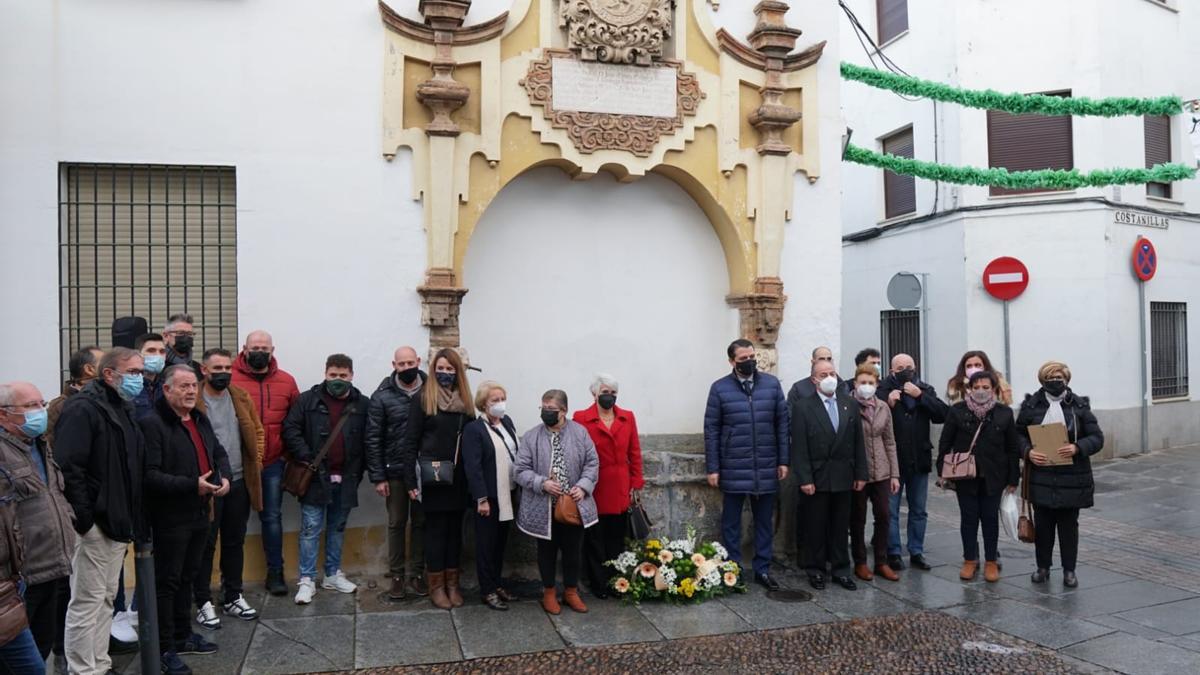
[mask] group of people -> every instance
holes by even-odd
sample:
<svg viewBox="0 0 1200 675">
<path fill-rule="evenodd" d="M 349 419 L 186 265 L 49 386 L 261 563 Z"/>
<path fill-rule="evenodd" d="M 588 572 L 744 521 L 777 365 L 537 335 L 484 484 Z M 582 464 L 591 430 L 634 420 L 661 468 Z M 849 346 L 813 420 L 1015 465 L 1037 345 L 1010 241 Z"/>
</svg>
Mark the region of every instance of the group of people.
<svg viewBox="0 0 1200 675">
<path fill-rule="evenodd" d="M 341 570 L 344 531 L 364 476 L 387 505 L 389 599 L 425 596 L 439 609 L 461 606 L 462 530 L 470 510 L 480 600 L 500 612 L 517 598 L 503 585 L 501 572 L 511 525 L 535 539 L 545 612 L 588 611 L 578 587 L 583 579 L 597 599 L 612 594 L 610 561 L 623 552 L 630 511 L 644 485 L 639 435 L 634 412 L 617 406 L 618 382 L 608 374 L 594 376 L 590 404 L 571 414 L 566 391 L 551 388 L 541 396 L 539 424 L 519 435 L 502 384 L 487 380 L 471 391 L 462 351 L 439 349 L 425 369 L 414 347 L 396 349 L 391 371 L 369 396 L 354 386 L 354 361 L 342 353 L 327 357 L 323 380 L 303 393 L 275 359 L 271 334 L 251 332 L 238 353 L 211 347 L 195 361 L 192 317 L 177 313 L 160 332 L 142 335 L 129 347 L 86 347 L 72 355 L 63 394 L 47 404 L 36 386 L 22 381 L 0 385 L 0 516 L 0 562 L 21 593 L 0 590 L 0 618 L 12 602 L 23 603 L 28 625 L 0 647 L 0 661 L 13 672 L 42 673 L 51 650 L 72 674 L 108 673 L 111 650 L 133 640 L 115 632 L 134 612 L 124 608 L 124 563 L 129 543 L 153 544 L 155 598 L 131 600 L 156 603 L 162 673 L 191 673 L 181 655 L 213 653 L 218 647 L 191 627 L 218 628 L 223 616 L 252 621 L 259 615 L 243 595 L 244 543 L 250 511 L 260 514 L 268 593 L 286 596 L 281 511 L 285 489 L 298 497 L 301 509 L 295 603 L 310 604 L 318 588 L 350 594 L 358 588 Z M 1069 390 L 1070 369 L 1050 362 L 1039 371 L 1040 388 L 1012 411 L 1010 390 L 982 352 L 965 353 L 943 399 L 917 375 L 911 356 L 897 354 L 884 374 L 877 349 L 860 351 L 852 379 L 839 378 L 829 348 L 813 350 L 810 377 L 795 383 L 786 396 L 778 379 L 758 369 L 752 342 L 735 339 L 726 352 L 733 372 L 712 384 L 703 421 L 708 483 L 723 492 L 722 539 L 732 559 L 741 563 L 743 509 L 748 500 L 754 520 L 753 577 L 769 589 L 779 588 L 770 570 L 775 497 L 790 471 L 800 492 L 797 526 L 801 562 L 813 587 L 824 588 L 826 577 L 851 590 L 854 577 L 897 580 L 901 561 L 900 499 L 907 499 L 909 565 L 928 570 L 923 548 L 929 472 L 952 453 L 971 453 L 978 471 L 969 480 L 937 481 L 956 490 L 962 515 L 963 579 L 973 579 L 979 566 L 977 532 L 983 530 L 985 579 L 996 581 L 999 496 L 1019 485 L 1023 458 L 1037 529 L 1037 584 L 1046 581 L 1057 532 L 1066 584 L 1074 586 L 1078 509 L 1092 505 L 1090 458 L 1104 442 L 1087 400 Z M 1025 428 L 1050 421 L 1065 423 L 1071 443 L 1053 450 L 1031 447 Z M 221 593 L 214 601 L 209 581 L 219 540 Z M 868 507 L 874 518 L 871 571 L 865 537 Z M 944 424 L 935 463 L 930 425 Z"/>
</svg>

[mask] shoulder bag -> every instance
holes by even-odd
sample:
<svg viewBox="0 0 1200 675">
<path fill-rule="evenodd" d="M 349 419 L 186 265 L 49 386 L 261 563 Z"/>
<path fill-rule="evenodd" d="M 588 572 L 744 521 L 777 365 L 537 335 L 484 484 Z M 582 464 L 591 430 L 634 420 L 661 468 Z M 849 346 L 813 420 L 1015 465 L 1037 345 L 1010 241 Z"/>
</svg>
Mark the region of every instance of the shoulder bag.
<svg viewBox="0 0 1200 675">
<path fill-rule="evenodd" d="M 582 519 L 578 506 L 573 498 L 564 490 L 563 494 L 556 498 L 553 515 L 553 519 L 557 522 L 569 525 L 582 525 Z"/>
<path fill-rule="evenodd" d="M 9 566 L 13 573 L 12 577 L 0 580 L 0 644 L 8 644 L 29 626 L 27 611 L 18 587 L 19 571 L 23 565 L 23 551 L 16 532 L 15 506 L 10 497 L 5 497 L 0 503 L 0 518 L 3 522 L 3 528 L 10 559 Z M 11 477 L 5 472 L 5 476 L 11 484 Z"/>
<path fill-rule="evenodd" d="M 453 460 L 443 460 L 418 458 L 418 467 L 420 475 L 420 485 L 425 486 L 453 486 L 455 469 L 459 459 L 462 432 L 465 416 L 460 413 L 460 423 L 456 441 L 454 456 Z"/>
<path fill-rule="evenodd" d="M 1027 459 L 1024 463 L 1021 488 L 1022 508 L 1018 521 L 1017 534 L 1019 541 L 1026 543 L 1034 543 L 1036 539 L 1036 533 L 1033 518 L 1032 504 L 1029 499 L 1029 486 L 1031 474 L 1031 466 Z"/>
<path fill-rule="evenodd" d="M 351 406 L 347 406 L 344 410 L 325 443 L 311 462 L 305 462 L 289 457 L 286 462 L 282 485 L 282 490 L 302 499 L 307 492 L 315 475 L 319 472 L 319 467 L 347 421 L 353 413 Z"/>
<path fill-rule="evenodd" d="M 653 527 L 653 523 L 648 516 L 639 496 L 635 496 L 631 501 L 631 504 L 627 512 L 628 524 L 628 533 L 631 539 L 640 541 L 648 538 Z"/>
<path fill-rule="evenodd" d="M 967 452 L 957 453 L 948 453 L 944 458 L 940 477 L 944 480 L 949 480 L 953 481 L 975 479 L 977 476 L 976 463 L 973 451 L 980 433 L 985 423 L 984 419 L 980 420 L 976 431 Z"/>
</svg>

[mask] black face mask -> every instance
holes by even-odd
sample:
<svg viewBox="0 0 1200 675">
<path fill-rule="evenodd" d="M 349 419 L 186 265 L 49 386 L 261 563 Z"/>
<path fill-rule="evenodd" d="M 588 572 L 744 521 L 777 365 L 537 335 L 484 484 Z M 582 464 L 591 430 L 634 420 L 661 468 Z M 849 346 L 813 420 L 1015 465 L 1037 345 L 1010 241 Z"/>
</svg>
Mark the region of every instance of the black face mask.
<svg viewBox="0 0 1200 675">
<path fill-rule="evenodd" d="M 225 372 L 213 373 L 208 376 L 208 382 L 211 387 L 218 391 L 223 391 L 228 388 L 231 382 L 231 373 Z"/>
<path fill-rule="evenodd" d="M 445 388 L 453 390 L 457 382 L 457 377 L 455 373 L 437 372 L 439 373 L 435 373 L 435 377 L 439 385 Z"/>
<path fill-rule="evenodd" d="M 614 407 L 616 399 L 616 394 L 600 394 L 597 398 L 598 405 L 603 409 L 610 410 Z"/>
<path fill-rule="evenodd" d="M 895 376 L 898 382 L 902 384 L 912 381 L 914 377 L 914 370 L 906 368 L 895 373 Z"/>
<path fill-rule="evenodd" d="M 749 359 L 735 364 L 735 369 L 740 376 L 747 377 L 752 376 L 757 369 L 757 363 L 756 359 Z"/>
<path fill-rule="evenodd" d="M 246 359 L 249 366 L 255 370 L 261 370 L 268 367 L 270 362 L 271 356 L 269 352 L 261 351 L 251 351 L 247 353 Z"/>
<path fill-rule="evenodd" d="M 1052 396 L 1058 397 L 1063 395 L 1067 388 L 1066 382 L 1059 380 L 1048 380 L 1043 385 L 1043 389 Z"/>
<path fill-rule="evenodd" d="M 397 371 L 397 376 L 402 383 L 406 385 L 410 385 L 419 378 L 419 368 L 415 367 Z"/>
<path fill-rule="evenodd" d="M 194 339 L 190 336 L 176 336 L 173 348 L 175 352 L 181 355 L 190 355 L 194 345 Z"/>
<path fill-rule="evenodd" d="M 543 410 L 541 413 L 541 421 L 548 427 L 556 426 L 559 422 L 560 413 L 557 411 L 547 411 Z"/>
</svg>

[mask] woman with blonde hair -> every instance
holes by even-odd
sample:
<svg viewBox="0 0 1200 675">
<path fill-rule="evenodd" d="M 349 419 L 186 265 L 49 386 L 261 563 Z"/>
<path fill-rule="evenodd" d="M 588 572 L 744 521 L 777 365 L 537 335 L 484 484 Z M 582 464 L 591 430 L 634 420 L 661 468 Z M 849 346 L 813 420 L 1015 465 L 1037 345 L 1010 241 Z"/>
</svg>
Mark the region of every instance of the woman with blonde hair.
<svg viewBox="0 0 1200 675">
<path fill-rule="evenodd" d="M 430 363 L 430 373 L 422 393 L 420 404 L 411 408 L 401 452 L 405 484 L 419 486 L 409 491 L 411 499 L 420 499 L 425 515 L 424 554 L 430 601 L 443 610 L 464 604 L 459 582 L 462 541 L 462 523 L 466 505 L 467 481 L 459 453 L 461 435 L 466 424 L 475 417 L 464 364 L 457 351 L 445 348 L 438 351 Z"/>
</svg>

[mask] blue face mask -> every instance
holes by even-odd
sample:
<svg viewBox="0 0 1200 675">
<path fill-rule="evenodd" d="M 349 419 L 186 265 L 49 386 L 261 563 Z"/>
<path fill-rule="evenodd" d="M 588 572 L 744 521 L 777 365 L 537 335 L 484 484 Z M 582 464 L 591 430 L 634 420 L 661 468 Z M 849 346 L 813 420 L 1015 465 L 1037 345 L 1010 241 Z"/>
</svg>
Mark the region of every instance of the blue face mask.
<svg viewBox="0 0 1200 675">
<path fill-rule="evenodd" d="M 48 413 L 44 408 L 39 410 L 24 413 L 25 422 L 20 428 L 21 432 L 28 438 L 37 438 L 46 432 L 48 424 Z"/>
<path fill-rule="evenodd" d="M 118 390 L 118 392 L 124 400 L 130 400 L 136 397 L 142 392 L 143 386 L 143 375 L 139 374 L 123 374 Z"/>
<path fill-rule="evenodd" d="M 165 358 L 160 355 L 149 355 L 144 357 L 144 371 L 153 374 L 158 374 L 165 368 Z"/>
</svg>

